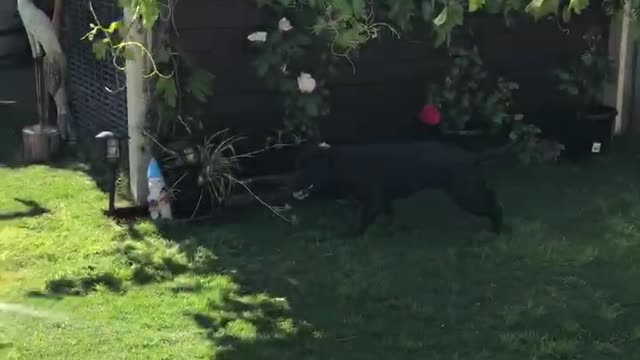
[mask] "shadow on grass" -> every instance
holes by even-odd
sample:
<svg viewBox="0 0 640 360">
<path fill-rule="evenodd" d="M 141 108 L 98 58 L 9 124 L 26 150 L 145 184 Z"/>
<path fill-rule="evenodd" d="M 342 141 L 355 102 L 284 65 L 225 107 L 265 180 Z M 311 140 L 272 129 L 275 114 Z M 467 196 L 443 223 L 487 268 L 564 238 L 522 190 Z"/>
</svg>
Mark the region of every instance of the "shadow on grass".
<svg viewBox="0 0 640 360">
<path fill-rule="evenodd" d="M 250 304 L 231 299 L 225 299 L 222 303 L 216 302 L 209 302 L 209 313 L 188 313 L 184 315 L 191 317 L 198 327 L 204 330 L 206 338 L 215 344 L 215 357 L 222 360 L 260 358 L 282 358 L 301 359 L 308 358 L 313 354 L 316 340 L 313 333 L 315 329 L 309 324 L 296 324 L 283 320 L 290 317 L 290 313 L 284 304 L 279 304 L 267 301 Z"/>
<path fill-rule="evenodd" d="M 31 200 L 26 200 L 18 198 L 14 198 L 15 201 L 20 203 L 26 207 L 28 207 L 28 210 L 20 211 L 5 213 L 0 212 L 0 221 L 5 220 L 11 220 L 21 218 L 36 217 L 45 214 L 49 212 L 49 210 L 43 207 L 35 201 Z"/>
<path fill-rule="evenodd" d="M 513 233 L 495 237 L 481 230 L 487 225 L 464 214 L 449 202 L 429 193 L 400 203 L 395 234 L 389 236 L 378 224 L 363 238 L 350 239 L 337 237 L 351 213 L 347 207 L 328 204 L 311 205 L 300 214 L 304 226 L 293 229 L 259 212 L 246 214 L 241 224 L 167 228 L 162 234 L 176 244 L 190 272 L 197 276 L 214 274 L 231 278 L 238 289 L 209 303 L 207 311 L 186 314 L 205 332 L 216 358 L 228 360 L 255 359 L 308 359 L 513 358 L 596 358 L 605 354 L 631 355 L 639 349 L 630 343 L 640 318 L 630 305 L 640 292 L 625 285 L 640 278 L 636 263 L 640 258 L 640 238 L 634 234 L 634 220 L 639 214 L 640 189 L 634 182 L 640 173 L 628 165 L 637 158 L 633 152 L 580 164 L 524 169 L 495 170 Z"/>
<path fill-rule="evenodd" d="M 566 165 L 540 168 L 496 170 L 496 178 L 513 233 L 495 237 L 481 230 L 487 228 L 484 220 L 475 221 L 448 201 L 432 194 L 421 195 L 398 204 L 396 231 L 390 237 L 378 223 L 364 237 L 351 239 L 338 237 L 352 213 L 345 207 L 333 204 L 311 204 L 300 211 L 301 226 L 293 228 L 272 218 L 263 208 L 245 213 L 238 224 L 175 226 L 162 229 L 163 241 L 143 238 L 123 244 L 122 253 L 131 268 L 130 284 L 168 283 L 169 296 L 194 297 L 206 304 L 183 314 L 201 329 L 215 359 L 229 360 L 260 359 L 538 359 L 602 358 L 603 354 L 619 354 L 609 358 L 633 358 L 638 352 L 640 313 L 625 305 L 640 297 L 640 289 L 628 285 L 640 281 L 640 238 L 636 234 L 636 220 L 640 214 L 640 187 L 635 184 L 640 172 L 630 165 L 636 155 L 607 158 L 588 165 Z M 84 293 L 105 283 L 63 278 L 46 288 L 61 288 L 51 294 Z"/>
<path fill-rule="evenodd" d="M 92 273 L 75 278 L 70 276 L 64 276 L 50 280 L 46 282 L 44 291 L 30 291 L 27 295 L 34 298 L 50 298 L 59 299 L 63 296 L 85 296 L 101 287 L 106 289 L 111 292 L 116 293 L 124 293 L 124 284 L 123 280 L 111 273 Z"/>
</svg>

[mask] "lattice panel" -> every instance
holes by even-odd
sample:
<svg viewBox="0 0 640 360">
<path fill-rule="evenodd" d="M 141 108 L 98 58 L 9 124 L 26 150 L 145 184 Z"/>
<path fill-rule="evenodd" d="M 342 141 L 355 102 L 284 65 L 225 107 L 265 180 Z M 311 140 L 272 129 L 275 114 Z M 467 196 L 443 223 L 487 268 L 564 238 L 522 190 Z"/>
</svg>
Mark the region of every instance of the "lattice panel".
<svg viewBox="0 0 640 360">
<path fill-rule="evenodd" d="M 91 45 L 88 41 L 80 40 L 89 30 L 89 23 L 95 23 L 89 7 L 90 0 L 68 0 L 64 2 L 65 12 L 65 28 L 64 35 L 67 52 L 68 72 L 71 104 L 76 124 L 82 135 L 93 136 L 103 130 L 112 131 L 122 136 L 127 135 L 127 112 L 125 82 L 125 76 L 123 72 L 116 69 L 110 57 L 99 62 L 91 50 Z M 101 23 L 108 24 L 122 17 L 122 11 L 116 6 L 117 0 L 91 0 L 93 7 Z"/>
</svg>

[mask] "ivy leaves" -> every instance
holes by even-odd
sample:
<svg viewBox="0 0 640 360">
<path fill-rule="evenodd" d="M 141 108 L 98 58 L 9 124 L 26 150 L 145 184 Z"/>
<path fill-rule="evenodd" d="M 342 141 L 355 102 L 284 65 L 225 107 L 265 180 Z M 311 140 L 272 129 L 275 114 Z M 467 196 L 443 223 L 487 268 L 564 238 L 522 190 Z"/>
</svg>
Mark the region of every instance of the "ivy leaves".
<svg viewBox="0 0 640 360">
<path fill-rule="evenodd" d="M 341 16 L 347 17 L 362 18 L 366 17 L 365 9 L 366 5 L 365 0 L 333 0 L 331 3 L 334 8 L 339 12 Z"/>
<path fill-rule="evenodd" d="M 548 15 L 557 15 L 559 8 L 559 0 L 533 0 L 525 7 L 525 11 L 533 16 L 536 21 Z"/>
<path fill-rule="evenodd" d="M 538 20 L 549 15 L 557 16 L 561 9 L 560 0 L 532 0 L 525 8 L 525 12 L 533 16 L 535 20 Z M 562 9 L 562 19 L 566 22 L 570 21 L 572 13 L 579 14 L 589 6 L 589 0 L 570 0 L 567 6 Z"/>
<path fill-rule="evenodd" d="M 196 99 L 201 102 L 205 102 L 208 96 L 212 95 L 211 84 L 212 80 L 213 82 L 214 75 L 201 68 L 195 68 L 192 73 L 187 82 L 186 91 L 190 94 Z"/>
<path fill-rule="evenodd" d="M 141 18 L 143 27 L 147 29 L 151 29 L 158 19 L 160 15 L 160 8 L 162 4 L 157 0 L 118 0 L 118 5 L 122 8 L 126 7 L 135 10 L 135 14 Z"/>
<path fill-rule="evenodd" d="M 433 21 L 434 31 L 436 35 L 436 46 L 442 45 L 449 37 L 454 28 L 463 24 L 464 14 L 464 9 L 460 3 L 456 1 L 451 1 L 446 3 L 437 17 Z"/>
<path fill-rule="evenodd" d="M 213 79 L 213 75 L 204 69 L 198 68 L 194 68 L 187 80 L 186 85 L 183 89 L 187 93 L 200 102 L 205 102 L 208 96 L 212 95 L 211 82 Z M 155 88 L 155 93 L 163 99 L 165 104 L 174 110 L 177 106 L 177 101 L 180 95 L 178 90 L 179 86 L 175 77 L 158 77 Z"/>
<path fill-rule="evenodd" d="M 468 5 L 469 12 L 475 12 L 479 10 L 484 7 L 485 1 L 486 0 L 469 0 L 469 7 Z"/>
<path fill-rule="evenodd" d="M 401 29 L 409 29 L 411 22 L 411 18 L 413 17 L 415 10 L 415 2 L 412 0 L 388 0 L 387 2 L 390 7 L 388 17 L 389 15 L 389 19 Z"/>
<path fill-rule="evenodd" d="M 168 106 L 172 108 L 176 108 L 176 102 L 178 94 L 175 78 L 166 78 L 162 77 L 158 78 L 155 89 L 155 91 L 158 95 L 162 96 L 165 102 Z"/>
</svg>

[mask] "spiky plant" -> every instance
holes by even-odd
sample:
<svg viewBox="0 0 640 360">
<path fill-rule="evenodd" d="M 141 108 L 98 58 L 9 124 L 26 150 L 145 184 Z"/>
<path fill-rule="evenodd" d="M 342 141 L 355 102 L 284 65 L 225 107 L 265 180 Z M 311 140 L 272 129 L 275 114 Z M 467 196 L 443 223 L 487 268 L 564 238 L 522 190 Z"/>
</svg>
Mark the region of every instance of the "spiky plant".
<svg viewBox="0 0 640 360">
<path fill-rule="evenodd" d="M 210 197 L 213 203 L 222 203 L 234 191 L 234 185 L 238 182 L 235 178 L 235 174 L 239 168 L 238 156 L 235 149 L 234 144 L 243 138 L 236 136 L 224 137 L 227 133 L 227 129 L 216 132 L 212 135 L 204 138 L 203 144 L 197 146 L 198 153 L 202 168 L 198 178 L 199 185 L 208 191 Z"/>
<path fill-rule="evenodd" d="M 179 149 L 169 149 L 158 142 L 152 135 L 147 132 L 147 136 L 159 146 L 165 154 L 163 161 L 164 167 L 175 169 L 189 167 L 199 169 L 197 181 L 200 188 L 200 195 L 191 217 L 195 216 L 200 207 L 202 199 L 206 195 L 210 197 L 212 204 L 224 204 L 225 200 L 230 196 L 238 184 L 259 202 L 280 218 L 288 222 L 293 222 L 295 218 L 287 218 L 282 215 L 279 210 L 263 201 L 249 188 L 248 184 L 237 179 L 236 175 L 239 168 L 239 159 L 251 157 L 266 150 L 264 149 L 246 153 L 238 154 L 235 147 L 236 143 L 245 138 L 238 136 L 228 136 L 228 129 L 224 129 L 204 138 L 200 144 L 186 146 Z M 176 185 L 188 175 L 188 169 L 171 187 L 170 191 L 175 198 Z M 284 146 L 284 144 L 272 145 L 272 149 Z M 284 207 L 285 212 L 290 207 Z"/>
</svg>

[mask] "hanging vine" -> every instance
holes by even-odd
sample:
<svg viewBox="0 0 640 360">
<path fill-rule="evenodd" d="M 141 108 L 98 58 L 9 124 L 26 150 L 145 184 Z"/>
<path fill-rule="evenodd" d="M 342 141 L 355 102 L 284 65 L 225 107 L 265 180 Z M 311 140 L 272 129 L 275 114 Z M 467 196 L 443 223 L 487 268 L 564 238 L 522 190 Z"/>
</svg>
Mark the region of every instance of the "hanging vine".
<svg viewBox="0 0 640 360">
<path fill-rule="evenodd" d="M 283 126 L 267 139 L 269 143 L 288 141 L 298 142 L 308 139 L 320 140 L 319 121 L 329 113 L 329 82 L 336 73 L 337 65 L 345 61 L 355 69 L 353 60 L 368 42 L 387 33 L 397 37 L 420 22 L 429 24 L 436 47 L 450 43 L 452 34 L 463 25 L 465 14 L 481 12 L 504 15 L 505 20 L 516 14 L 528 14 L 537 20 L 554 16 L 568 22 L 573 15 L 579 15 L 589 6 L 590 0 L 374 0 L 256 0 L 258 6 L 269 9 L 272 15 L 272 25 L 248 35 L 248 40 L 255 44 L 257 51 L 254 64 L 257 73 L 269 87 L 282 95 L 284 112 Z M 173 49 L 170 31 L 160 31 L 162 41 L 154 46 L 153 55 L 141 44 L 125 40 L 130 29 L 120 21 L 103 26 L 96 19 L 85 39 L 93 42 L 93 50 L 99 58 L 104 58 L 109 52 L 116 66 L 131 55 L 131 51 L 141 51 L 150 64 L 150 72 L 146 76 L 154 80 L 152 84 L 154 97 L 163 100 L 156 116 L 156 132 L 162 133 L 165 126 L 176 128 L 176 122 L 187 127 L 199 126 L 180 114 L 186 94 L 202 102 L 211 93 L 209 86 L 212 76 L 203 70 L 192 68 L 186 80 L 184 74 L 187 62 Z M 173 24 L 174 0 L 119 0 L 120 6 L 131 9 L 134 18 L 147 30 L 162 27 L 169 30 Z M 640 2 L 636 0 L 606 0 L 603 6 L 610 13 L 622 8 L 627 1 L 632 6 L 629 14 L 634 20 L 640 11 Z"/>
<path fill-rule="evenodd" d="M 131 10 L 133 20 L 127 25 L 122 19 L 105 25 L 101 23 L 91 4 L 89 6 L 93 19 L 89 31 L 82 39 L 92 42 L 92 50 L 98 59 L 103 60 L 110 58 L 117 70 L 125 71 L 127 60 L 132 59 L 138 50 L 149 66 L 149 72 L 143 76 L 148 80 L 148 96 L 151 110 L 148 114 L 146 134 L 162 140 L 185 134 L 191 134 L 193 129 L 202 127 L 198 111 L 212 93 L 211 84 L 214 76 L 201 67 L 197 67 L 175 49 L 175 35 L 177 31 L 174 24 L 174 12 L 176 0 L 119 0 L 119 6 Z M 147 44 L 129 39 L 137 21 L 145 30 L 153 32 L 153 44 Z"/>
<path fill-rule="evenodd" d="M 278 91 L 283 99 L 284 116 L 283 127 L 277 131 L 275 138 L 281 140 L 284 136 L 296 142 L 311 138 L 319 140 L 318 122 L 330 112 L 328 84 L 336 73 L 336 67 L 342 61 L 348 62 L 356 70 L 353 60 L 367 43 L 385 34 L 399 37 L 401 32 L 409 31 L 419 22 L 430 24 L 435 47 L 450 43 L 452 36 L 464 23 L 465 14 L 484 11 L 493 14 L 502 14 L 508 23 L 512 15 L 527 14 L 537 20 L 555 15 L 564 21 L 569 21 L 572 15 L 580 14 L 589 6 L 589 0 L 570 0 L 563 2 L 556 0 L 533 0 L 529 2 L 518 0 L 311 0 L 304 1 L 288 0 L 257 0 L 258 4 L 271 11 L 271 25 L 249 35 L 248 40 L 252 42 L 258 50 L 254 62 L 257 73 L 271 89 Z M 640 1 L 630 0 L 634 7 L 640 8 Z"/>
</svg>

